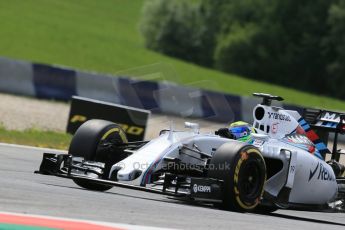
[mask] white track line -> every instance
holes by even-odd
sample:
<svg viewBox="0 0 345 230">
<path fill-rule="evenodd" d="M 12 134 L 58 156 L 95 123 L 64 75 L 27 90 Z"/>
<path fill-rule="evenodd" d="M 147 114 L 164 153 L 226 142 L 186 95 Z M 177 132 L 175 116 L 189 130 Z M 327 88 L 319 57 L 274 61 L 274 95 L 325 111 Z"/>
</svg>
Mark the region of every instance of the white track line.
<svg viewBox="0 0 345 230">
<path fill-rule="evenodd" d="M 67 151 L 65 150 L 54 149 L 48 148 L 36 147 L 24 145 L 12 144 L 4 143 L 0 143 L 0 147 L 3 146 L 3 147 L 7 147 L 20 148 L 24 149 L 37 150 L 49 152 L 56 152 L 63 153 L 67 153 Z"/>
</svg>

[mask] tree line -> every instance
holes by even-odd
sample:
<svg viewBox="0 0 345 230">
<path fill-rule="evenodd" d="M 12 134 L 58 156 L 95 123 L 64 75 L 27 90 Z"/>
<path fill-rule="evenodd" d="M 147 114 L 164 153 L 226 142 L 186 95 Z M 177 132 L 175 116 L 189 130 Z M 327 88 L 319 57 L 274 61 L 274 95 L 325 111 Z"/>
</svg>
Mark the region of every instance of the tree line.
<svg viewBox="0 0 345 230">
<path fill-rule="evenodd" d="M 226 0 L 201 0 L 197 1 L 179 0 L 150 0 L 145 2 L 140 25 L 140 29 L 145 39 L 145 43 L 148 48 L 162 53 L 204 66 L 214 68 L 226 72 L 238 74 L 245 77 L 282 85 L 297 89 L 330 96 L 345 99 L 345 0 Z"/>
</svg>

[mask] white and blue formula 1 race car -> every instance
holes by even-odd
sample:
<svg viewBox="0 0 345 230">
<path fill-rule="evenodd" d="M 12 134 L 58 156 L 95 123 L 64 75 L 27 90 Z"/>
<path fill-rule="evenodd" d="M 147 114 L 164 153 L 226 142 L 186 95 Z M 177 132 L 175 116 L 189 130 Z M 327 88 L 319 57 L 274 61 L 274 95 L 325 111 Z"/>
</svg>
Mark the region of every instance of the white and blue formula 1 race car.
<svg viewBox="0 0 345 230">
<path fill-rule="evenodd" d="M 328 208 L 331 204 L 339 209 L 344 209 L 344 174 L 345 168 L 339 162 L 340 152 L 337 148 L 338 135 L 345 132 L 345 115 L 334 112 L 319 110 L 306 110 L 303 118 L 298 112 L 277 107 L 271 105 L 272 100 L 281 100 L 283 98 L 266 94 L 253 94 L 264 99 L 253 109 L 254 127 L 255 131 L 246 142 L 237 140 L 228 128 L 221 128 L 213 134 L 200 134 L 198 124 L 186 122 L 186 131 L 162 130 L 157 138 L 150 141 L 136 142 L 128 142 L 125 134 L 118 124 L 102 120 L 89 120 L 76 131 L 71 143 L 68 154 L 58 154 L 44 153 L 42 162 L 37 173 L 73 179 L 76 184 L 89 190 L 105 191 L 115 186 L 168 195 L 191 201 L 209 203 L 223 209 L 248 212 L 270 212 L 279 208 L 318 209 Z M 326 146 L 328 133 L 335 133 L 332 154 Z M 331 161 L 325 162 L 325 154 L 331 154 Z"/>
</svg>

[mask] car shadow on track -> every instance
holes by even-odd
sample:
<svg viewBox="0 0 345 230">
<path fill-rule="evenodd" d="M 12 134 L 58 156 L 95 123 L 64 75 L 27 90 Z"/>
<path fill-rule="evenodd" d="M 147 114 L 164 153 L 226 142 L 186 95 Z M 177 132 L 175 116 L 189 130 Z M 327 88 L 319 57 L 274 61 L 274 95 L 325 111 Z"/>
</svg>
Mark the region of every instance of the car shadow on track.
<svg viewBox="0 0 345 230">
<path fill-rule="evenodd" d="M 133 199 L 147 200 L 150 201 L 163 202 L 172 204 L 176 204 L 192 206 L 203 207 L 219 210 L 219 209 L 213 207 L 213 205 L 206 204 L 180 198 L 170 196 L 162 195 L 158 195 L 162 197 L 161 199 L 157 199 L 139 196 L 121 193 L 121 192 L 106 191 L 104 192 L 88 190 L 83 188 L 71 186 L 47 183 L 41 183 L 43 184 L 51 186 L 66 188 L 78 190 L 88 191 L 98 193 L 104 194 L 108 194 L 120 196 Z M 143 192 L 144 195 L 147 192 Z"/>
<path fill-rule="evenodd" d="M 51 186 L 66 188 L 80 190 L 98 193 L 105 194 L 110 194 L 125 197 L 136 199 L 146 200 L 153 201 L 161 202 L 170 203 L 187 204 L 190 205 L 190 202 L 172 197 L 168 197 L 164 195 L 160 195 L 162 196 L 162 199 L 157 199 L 139 196 L 132 195 L 126 194 L 120 192 L 106 191 L 105 192 L 88 190 L 87 189 L 71 186 L 62 185 L 47 183 L 41 183 L 43 184 Z M 144 192 L 143 192 L 144 194 L 146 193 Z"/>
<path fill-rule="evenodd" d="M 309 222 L 323 224 L 333 225 L 340 226 L 344 226 L 345 228 L 345 224 L 341 223 L 334 222 L 323 220 L 316 219 L 304 217 L 296 216 L 297 215 L 292 215 L 277 213 L 272 213 L 268 214 L 259 214 L 261 215 L 270 216 L 274 217 L 287 219 L 301 221 L 305 222 Z"/>
<path fill-rule="evenodd" d="M 185 200 L 179 198 L 162 195 L 160 195 L 161 199 L 157 198 L 159 199 L 145 197 L 134 195 L 126 194 L 120 191 L 119 192 L 109 191 L 103 192 L 95 191 L 91 191 L 92 192 L 104 194 L 115 195 L 132 199 L 137 199 L 151 201 L 168 203 L 173 204 L 185 205 L 192 206 L 196 206 L 196 207 L 212 209 L 220 211 L 229 212 L 229 211 L 222 210 L 214 207 L 211 205 Z M 345 228 L 345 224 L 328 221 L 304 217 L 293 215 L 277 213 L 271 213 L 269 214 L 258 214 L 256 215 L 269 216 L 293 220 L 315 223 L 332 225 L 339 226 L 344 226 Z M 81 188 L 72 186 L 60 185 L 57 184 L 43 183 L 44 184 L 51 186 L 61 187 L 66 188 L 78 190 L 90 191 L 86 189 Z"/>
</svg>

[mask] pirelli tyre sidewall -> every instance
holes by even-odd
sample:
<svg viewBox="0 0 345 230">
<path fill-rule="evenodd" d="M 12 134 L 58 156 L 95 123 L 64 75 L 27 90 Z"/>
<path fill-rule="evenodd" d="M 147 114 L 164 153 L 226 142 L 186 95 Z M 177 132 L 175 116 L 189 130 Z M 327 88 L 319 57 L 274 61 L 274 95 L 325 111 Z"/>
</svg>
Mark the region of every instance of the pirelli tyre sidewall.
<svg viewBox="0 0 345 230">
<path fill-rule="evenodd" d="M 265 162 L 260 152 L 256 147 L 240 142 L 234 142 L 230 143 L 227 143 L 221 146 L 216 152 L 210 163 L 214 165 L 214 169 L 209 171 L 209 177 L 217 178 L 224 181 L 223 194 L 223 199 L 222 208 L 229 210 L 248 212 L 253 211 L 258 205 L 263 194 L 264 186 L 266 179 L 266 169 Z"/>
<path fill-rule="evenodd" d="M 102 162 L 105 163 L 104 175 L 106 175 L 113 163 L 116 163 L 124 158 L 123 153 L 116 152 L 110 151 L 106 147 L 106 143 L 111 143 L 116 144 L 127 143 L 126 135 L 119 125 L 108 121 L 94 119 L 96 120 L 90 120 L 81 125 L 73 137 L 71 143 L 69 150 L 69 154 L 73 156 L 83 157 L 85 160 Z M 78 185 L 84 188 L 92 190 L 103 191 L 110 189 L 112 186 L 103 185 L 90 182 L 86 180 L 81 180 L 75 179 L 74 182 Z"/>
<path fill-rule="evenodd" d="M 255 147 L 248 146 L 240 151 L 240 153 L 236 155 L 234 162 L 234 166 L 233 181 L 231 178 L 229 182 L 233 182 L 233 187 L 236 201 L 235 204 L 239 205 L 239 208 L 245 211 L 249 211 L 254 209 L 258 205 L 263 194 L 263 190 L 266 177 L 266 170 L 264 160 L 260 152 Z"/>
<path fill-rule="evenodd" d="M 69 149 L 69 154 L 82 157 L 87 160 L 93 160 L 97 161 L 101 156 L 97 153 L 101 152 L 99 148 L 103 141 L 104 142 L 111 141 L 117 143 L 127 143 L 127 138 L 125 133 L 119 125 L 109 121 L 103 120 L 94 119 L 86 122 L 81 125 L 76 132 L 73 137 Z"/>
</svg>

